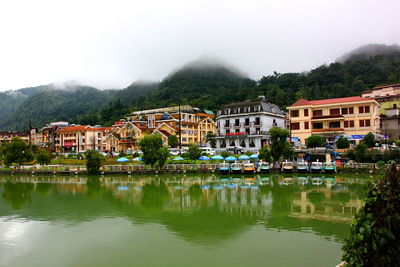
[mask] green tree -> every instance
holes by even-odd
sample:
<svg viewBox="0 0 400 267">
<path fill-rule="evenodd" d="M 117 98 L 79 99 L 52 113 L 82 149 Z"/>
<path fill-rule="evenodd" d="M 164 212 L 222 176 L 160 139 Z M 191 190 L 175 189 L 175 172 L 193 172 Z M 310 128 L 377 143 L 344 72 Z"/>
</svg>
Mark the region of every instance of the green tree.
<svg viewBox="0 0 400 267">
<path fill-rule="evenodd" d="M 23 140 L 20 138 L 16 137 L 12 139 L 10 143 L 4 145 L 2 151 L 4 157 L 4 161 L 6 165 L 10 165 L 13 163 L 21 164 L 27 162 L 34 160 L 34 156 L 30 146 Z"/>
<path fill-rule="evenodd" d="M 400 147 L 400 139 L 399 139 L 395 141 L 396 146 L 399 147 Z"/>
<path fill-rule="evenodd" d="M 343 259 L 347 263 L 346 266 L 398 266 L 400 261 L 400 200 L 399 196 L 400 188 L 400 174 L 395 164 L 392 164 L 386 175 L 376 184 L 371 184 L 366 195 L 364 207 L 356 214 L 355 222 L 351 225 L 350 236 L 345 242 L 343 248 L 344 252 Z"/>
<path fill-rule="evenodd" d="M 369 132 L 368 134 L 364 136 L 363 141 L 363 143 L 367 145 L 369 148 L 370 146 L 370 148 L 375 146 L 376 140 L 375 142 L 375 137 L 373 133 Z"/>
<path fill-rule="evenodd" d="M 225 158 L 230 156 L 232 154 L 230 153 L 229 152 L 225 150 L 226 151 L 222 151 L 221 156 Z"/>
<path fill-rule="evenodd" d="M 43 165 L 47 165 L 50 164 L 53 157 L 52 153 L 47 150 L 41 149 L 43 150 L 39 150 L 36 155 L 36 160 L 39 164 Z"/>
<path fill-rule="evenodd" d="M 206 142 L 208 142 L 212 148 L 216 148 L 216 138 L 215 140 L 216 135 L 214 133 L 210 132 L 208 134 L 207 132 L 206 138 Z"/>
<path fill-rule="evenodd" d="M 162 137 L 160 135 L 156 134 L 157 135 L 148 135 L 144 137 L 140 140 L 139 145 L 140 148 L 143 152 L 142 159 L 144 163 L 152 166 L 152 168 L 156 167 L 162 167 L 165 163 L 166 159 L 167 159 L 169 154 L 168 151 L 163 145 Z"/>
<path fill-rule="evenodd" d="M 260 159 L 265 161 L 267 162 L 271 162 L 271 153 L 267 146 L 263 146 L 259 151 L 259 157 Z"/>
<path fill-rule="evenodd" d="M 88 150 L 85 155 L 86 159 L 86 167 L 89 175 L 98 175 L 100 172 L 101 165 L 104 159 L 104 158 L 98 151 L 92 150 Z"/>
<path fill-rule="evenodd" d="M 317 135 L 312 135 L 307 138 L 307 146 L 308 148 L 323 147 L 325 145 L 325 141 L 321 136 Z"/>
<path fill-rule="evenodd" d="M 190 144 L 189 146 L 188 153 L 189 159 L 193 160 L 197 160 L 201 155 L 201 151 L 199 147 L 195 144 Z"/>
<path fill-rule="evenodd" d="M 270 136 L 270 143 L 271 141 L 270 148 L 271 156 L 272 156 L 274 160 L 279 160 L 283 157 L 286 157 L 291 154 L 291 149 L 290 145 L 288 141 L 289 133 L 287 130 L 277 127 L 272 127 L 269 132 Z"/>
<path fill-rule="evenodd" d="M 168 144 L 171 148 L 175 148 L 178 147 L 179 143 L 179 141 L 176 135 L 170 135 L 168 138 Z"/>
<path fill-rule="evenodd" d="M 367 154 L 368 149 L 367 145 L 361 142 L 355 147 L 354 152 L 354 156 L 356 161 L 359 162 L 364 162 L 366 160 L 367 156 L 366 154 Z"/>
<path fill-rule="evenodd" d="M 339 137 L 336 143 L 336 147 L 339 149 L 344 149 L 349 148 L 350 144 L 349 140 L 346 137 L 342 136 L 340 137 Z"/>
</svg>

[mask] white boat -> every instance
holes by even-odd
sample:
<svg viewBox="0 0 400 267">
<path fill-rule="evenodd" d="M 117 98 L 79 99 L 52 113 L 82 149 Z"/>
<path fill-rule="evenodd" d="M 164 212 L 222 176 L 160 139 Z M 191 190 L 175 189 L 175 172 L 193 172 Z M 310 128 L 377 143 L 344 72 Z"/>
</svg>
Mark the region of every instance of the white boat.
<svg viewBox="0 0 400 267">
<path fill-rule="evenodd" d="M 294 165 L 293 162 L 287 161 L 286 161 L 282 163 L 282 166 L 281 171 L 287 173 L 292 173 L 294 169 Z"/>
<path fill-rule="evenodd" d="M 323 170 L 323 166 L 322 162 L 320 162 L 317 160 L 316 162 L 312 162 L 311 164 L 310 171 L 313 173 L 321 173 Z"/>
</svg>

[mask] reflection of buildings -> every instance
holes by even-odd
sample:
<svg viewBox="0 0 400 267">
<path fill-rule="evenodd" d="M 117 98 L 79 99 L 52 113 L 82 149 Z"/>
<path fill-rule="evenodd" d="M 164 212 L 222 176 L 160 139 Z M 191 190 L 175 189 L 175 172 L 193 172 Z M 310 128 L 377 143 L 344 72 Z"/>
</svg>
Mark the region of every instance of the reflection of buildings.
<svg viewBox="0 0 400 267">
<path fill-rule="evenodd" d="M 298 218 L 307 219 L 325 220 L 334 221 L 351 221 L 358 210 L 361 209 L 363 202 L 360 200 L 353 197 L 349 192 L 343 191 L 332 191 L 331 188 L 319 188 L 318 190 L 310 191 L 306 191 L 296 192 L 292 201 L 291 214 L 290 216 Z M 312 203 L 308 197 L 308 194 L 312 192 L 315 193 L 322 193 L 324 196 L 326 198 L 318 203 Z M 344 202 L 338 201 L 334 201 L 335 195 L 342 193 L 343 194 L 345 192 L 351 196 L 350 200 Z"/>
</svg>

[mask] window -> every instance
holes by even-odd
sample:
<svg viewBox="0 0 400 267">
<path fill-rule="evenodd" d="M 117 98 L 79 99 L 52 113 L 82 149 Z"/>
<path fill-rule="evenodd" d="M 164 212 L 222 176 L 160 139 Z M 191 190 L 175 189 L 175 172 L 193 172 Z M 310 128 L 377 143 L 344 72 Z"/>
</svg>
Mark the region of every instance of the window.
<svg viewBox="0 0 400 267">
<path fill-rule="evenodd" d="M 359 126 L 362 127 L 366 126 L 365 125 L 364 120 L 360 120 L 359 122 Z"/>
<path fill-rule="evenodd" d="M 354 128 L 354 120 L 350 120 L 352 121 L 349 121 L 349 124 L 350 128 Z"/>
<path fill-rule="evenodd" d="M 250 133 L 250 129 L 248 128 L 247 129 L 246 127 L 245 132 L 248 136 Z"/>
<path fill-rule="evenodd" d="M 365 125 L 366 127 L 370 127 L 371 126 L 370 122 L 372 121 L 368 120 L 365 120 Z"/>
<path fill-rule="evenodd" d="M 365 107 L 361 106 L 359 108 L 359 113 L 364 113 L 364 108 Z"/>
<path fill-rule="evenodd" d="M 309 129 L 309 122 L 304 122 L 304 129 Z"/>
<path fill-rule="evenodd" d="M 300 128 L 300 123 L 291 123 L 291 130 L 299 130 Z"/>
<path fill-rule="evenodd" d="M 330 109 L 330 115 L 339 115 L 340 113 L 340 109 L 338 108 L 334 108 L 336 109 Z"/>
<path fill-rule="evenodd" d="M 314 129 L 323 129 L 323 123 L 314 123 L 312 124 L 313 128 Z"/>
<path fill-rule="evenodd" d="M 235 133 L 239 133 L 239 130 L 241 129 L 235 129 Z"/>
<path fill-rule="evenodd" d="M 230 132 L 229 128 L 227 131 L 226 129 L 226 134 L 229 134 Z"/>
<path fill-rule="evenodd" d="M 240 126 L 239 121 L 239 119 L 235 119 L 235 126 Z"/>
<path fill-rule="evenodd" d="M 225 127 L 229 127 L 230 125 L 229 120 L 226 120 L 225 123 Z"/>
<path fill-rule="evenodd" d="M 364 111 L 365 109 L 365 113 L 370 113 L 370 107 L 369 106 L 365 106 Z"/>
<path fill-rule="evenodd" d="M 349 121 L 344 121 L 344 128 L 349 128 Z"/>
<path fill-rule="evenodd" d="M 340 122 L 338 121 L 334 122 L 329 122 L 329 128 L 340 128 Z"/>
<path fill-rule="evenodd" d="M 342 108 L 341 110 L 343 115 L 349 114 L 348 113 L 348 108 Z"/>
<path fill-rule="evenodd" d="M 256 128 L 256 134 L 260 134 L 260 128 Z"/>
<path fill-rule="evenodd" d="M 254 124 L 256 125 L 260 125 L 260 119 L 261 118 L 257 117 L 256 116 Z"/>
<path fill-rule="evenodd" d="M 249 144 L 249 147 L 255 147 L 255 144 L 253 140 L 251 140 Z"/>
<path fill-rule="evenodd" d="M 247 118 L 245 120 L 245 126 L 249 126 L 250 124 L 250 120 L 251 119 Z"/>
<path fill-rule="evenodd" d="M 304 117 L 307 117 L 309 115 L 308 110 L 309 109 L 304 109 Z"/>
<path fill-rule="evenodd" d="M 322 116 L 323 112 L 322 114 L 322 110 L 314 110 L 313 112 L 313 116 Z"/>
<path fill-rule="evenodd" d="M 397 108 L 397 104 L 393 104 L 393 107 L 394 109 Z"/>
<path fill-rule="evenodd" d="M 299 110 L 294 110 L 290 111 L 290 116 L 293 117 L 299 117 Z"/>
<path fill-rule="evenodd" d="M 352 107 L 351 106 L 348 110 L 348 114 L 354 114 L 354 108 Z"/>
</svg>

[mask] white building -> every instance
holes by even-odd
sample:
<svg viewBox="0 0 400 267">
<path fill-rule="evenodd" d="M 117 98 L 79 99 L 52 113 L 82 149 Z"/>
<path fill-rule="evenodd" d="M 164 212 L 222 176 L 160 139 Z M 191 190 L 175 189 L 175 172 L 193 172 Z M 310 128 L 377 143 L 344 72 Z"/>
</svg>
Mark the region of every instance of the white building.
<svg viewBox="0 0 400 267">
<path fill-rule="evenodd" d="M 220 109 L 217 114 L 217 150 L 224 150 L 228 148 L 243 147 L 244 150 L 258 151 L 263 145 L 268 143 L 269 137 L 269 129 L 275 126 L 285 128 L 284 113 L 280 110 L 278 106 L 267 101 L 263 95 L 254 100 L 247 100 L 242 102 L 227 104 Z"/>
</svg>

